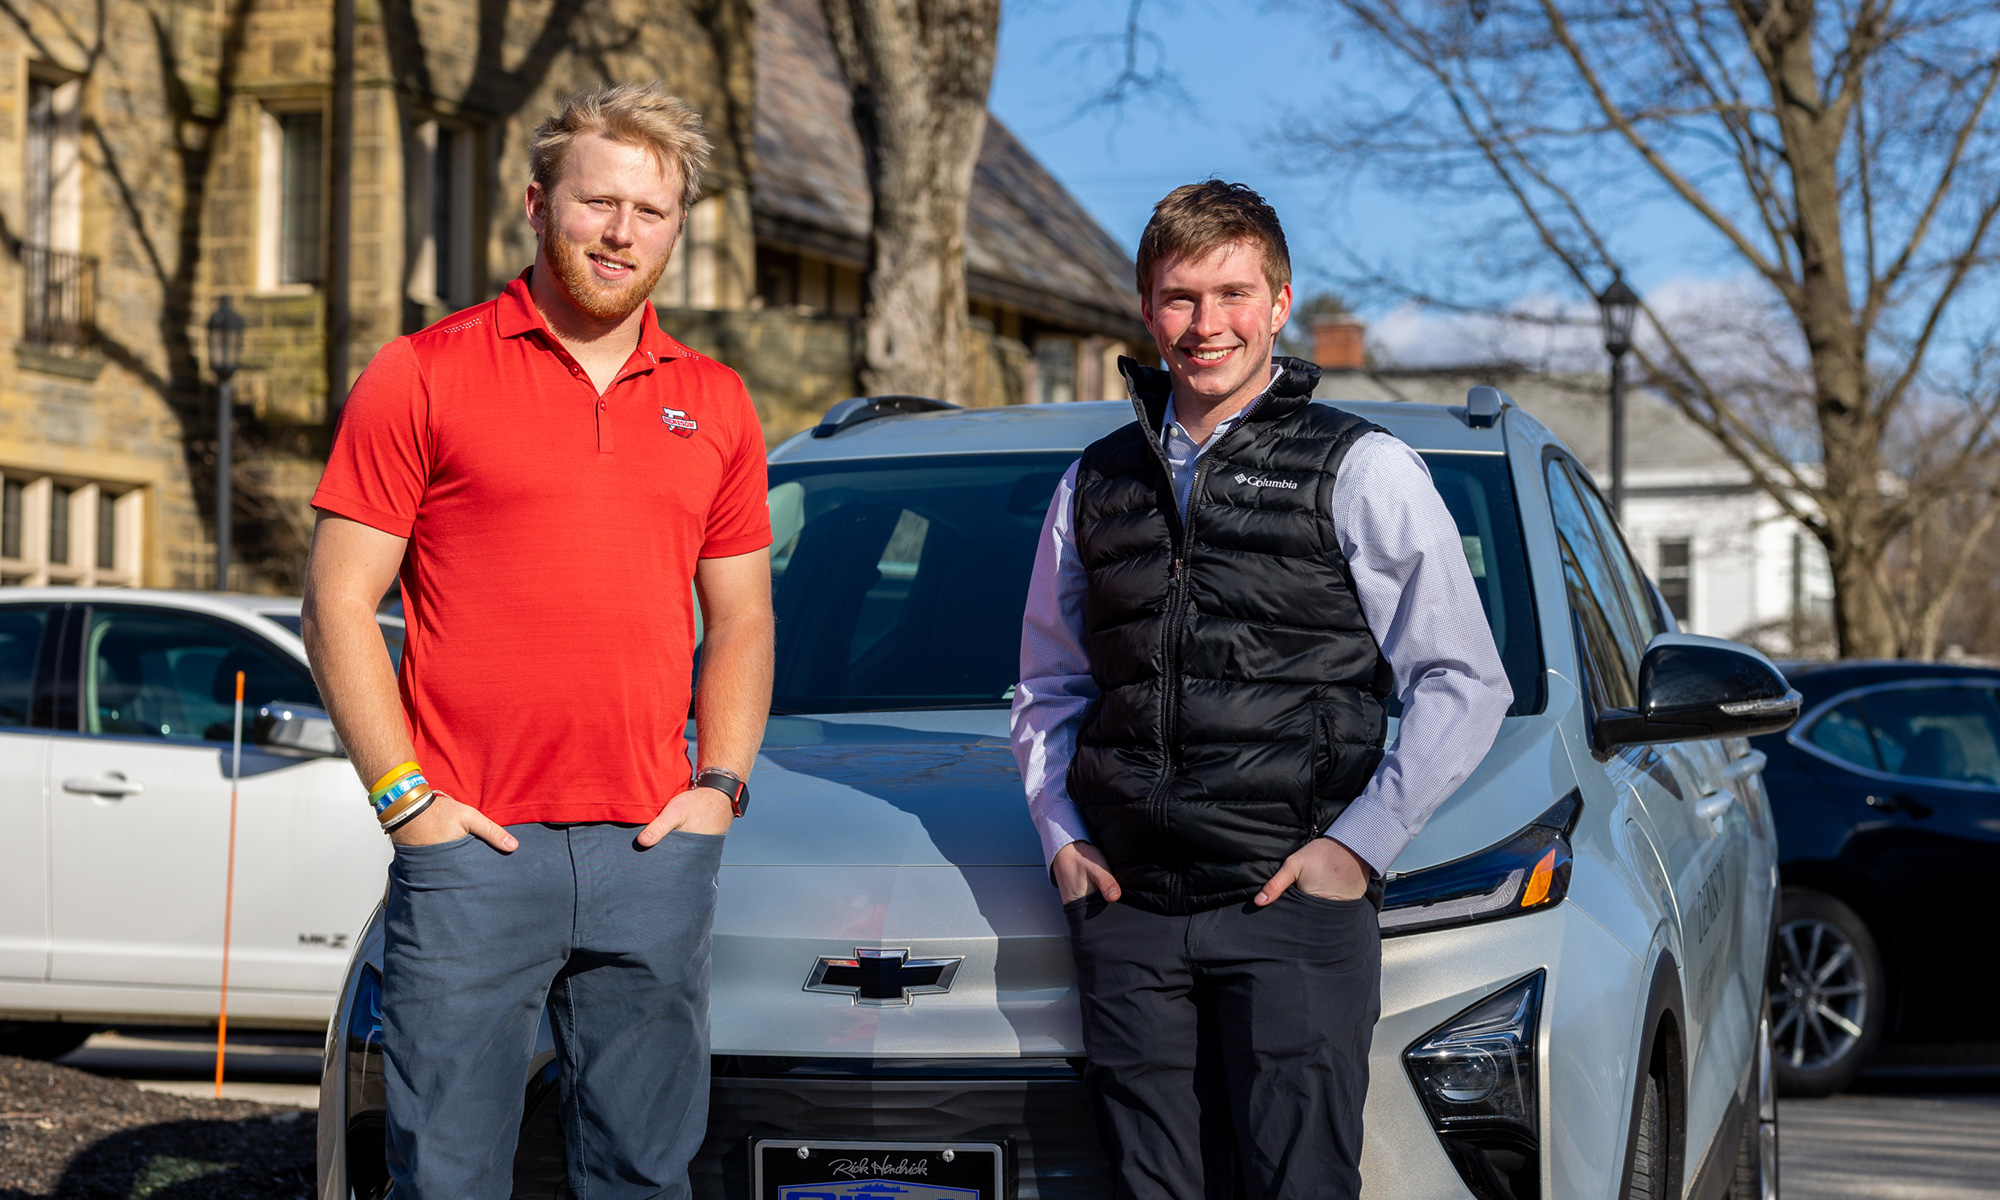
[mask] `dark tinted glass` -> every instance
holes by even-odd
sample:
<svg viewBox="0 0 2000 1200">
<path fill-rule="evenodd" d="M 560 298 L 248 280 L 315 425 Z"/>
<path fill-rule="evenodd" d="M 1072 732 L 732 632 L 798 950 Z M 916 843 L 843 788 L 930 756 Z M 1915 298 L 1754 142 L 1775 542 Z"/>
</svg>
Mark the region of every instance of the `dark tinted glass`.
<svg viewBox="0 0 2000 1200">
<path fill-rule="evenodd" d="M 1845 761 L 1870 769 L 1880 769 L 1880 763 L 1875 751 L 1873 742 L 1857 703 L 1849 702 L 1830 711 L 1816 721 L 1806 732 L 1805 737 L 1814 746 Z"/>
<path fill-rule="evenodd" d="M 1618 595 L 1621 585 L 1587 517 L 1581 499 L 1560 460 L 1551 459 L 1545 469 L 1570 604 L 1586 644 L 1603 701 L 1611 707 L 1630 708 L 1637 704 L 1636 683 L 1640 655 Z"/>
<path fill-rule="evenodd" d="M 1543 663 L 1533 608 L 1532 591 L 1507 459 L 1497 455 L 1430 453 L 1422 456 L 1440 495 L 1455 521 L 1479 597 L 1515 697 L 1507 715 L 1523 715 L 1541 711 Z M 1388 712 L 1400 716 L 1400 702 L 1393 697 Z"/>
<path fill-rule="evenodd" d="M 786 712 L 833 712 L 955 707 L 1006 708 L 1019 673 L 1021 621 L 1036 544 L 1054 489 L 1075 456 L 1066 453 L 937 457 L 771 466 L 770 505 L 774 535 L 772 566 L 778 626 L 775 709 Z M 1542 665 L 1525 555 L 1504 457 L 1440 454 L 1424 456 L 1456 525 L 1515 695 L 1513 713 L 1540 711 Z"/>
<path fill-rule="evenodd" d="M 0 727 L 21 727 L 29 723 L 37 657 L 50 610 L 45 606 L 24 606 L 0 607 Z"/>
<path fill-rule="evenodd" d="M 1636 634 L 1636 648 L 1640 655 L 1661 630 L 1649 585 L 1642 572 L 1633 561 L 1611 514 L 1596 490 L 1579 479 L 1572 466 L 1570 475 L 1592 518 L 1592 523 L 1619 582 L 1620 592 Z"/>
<path fill-rule="evenodd" d="M 778 630 L 774 709 L 789 712 L 829 712 L 951 707 L 1006 707 L 1017 678 L 1021 620 L 1035 545 L 1052 494 L 1073 455 L 1026 454 L 807 464 L 771 467 L 772 563 Z"/>
<path fill-rule="evenodd" d="M 1884 690 L 1864 696 L 1859 703 L 1870 725 L 1883 770 L 1895 774 L 1948 782 L 2000 785 L 2000 711 L 1991 692 L 1983 687 L 1940 687 Z"/>
<path fill-rule="evenodd" d="M 229 740 L 232 735 L 235 675 L 244 672 L 246 722 L 260 705 L 281 700 L 321 707 L 320 696 L 305 668 L 260 640 L 220 622 L 162 611 L 101 609 L 93 614 L 86 639 L 83 708 L 84 732 L 144 736 L 178 740 Z"/>
</svg>

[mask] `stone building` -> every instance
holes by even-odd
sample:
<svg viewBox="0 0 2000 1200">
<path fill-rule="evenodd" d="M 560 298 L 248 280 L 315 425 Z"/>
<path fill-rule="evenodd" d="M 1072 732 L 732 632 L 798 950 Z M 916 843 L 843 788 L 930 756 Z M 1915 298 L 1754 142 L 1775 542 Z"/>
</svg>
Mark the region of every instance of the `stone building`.
<svg viewBox="0 0 2000 1200">
<path fill-rule="evenodd" d="M 23 0 L 0 11 L 0 334 L 15 350 L 0 357 L 0 583 L 206 586 L 213 580 L 216 402 L 203 325 L 225 295 L 248 322 L 235 392 L 234 587 L 295 590 L 312 519 L 307 506 L 346 386 L 385 342 L 493 294 L 533 259 L 533 236 L 521 212 L 527 131 L 569 91 L 607 81 L 660 79 L 702 111 L 716 149 L 702 198 L 654 299 L 667 331 L 743 372 L 772 439 L 795 431 L 852 390 L 867 215 L 866 182 L 841 97 L 799 110 L 796 50 L 837 89 L 818 8 L 811 0 L 355 0 L 350 54 L 335 29 L 337 0 Z M 1105 351 L 1140 334 L 1124 254 L 996 123 L 982 157 L 973 238 L 977 397 L 988 403 L 1095 393 Z M 995 199 L 998 191 L 1055 203 L 1032 216 Z"/>
</svg>

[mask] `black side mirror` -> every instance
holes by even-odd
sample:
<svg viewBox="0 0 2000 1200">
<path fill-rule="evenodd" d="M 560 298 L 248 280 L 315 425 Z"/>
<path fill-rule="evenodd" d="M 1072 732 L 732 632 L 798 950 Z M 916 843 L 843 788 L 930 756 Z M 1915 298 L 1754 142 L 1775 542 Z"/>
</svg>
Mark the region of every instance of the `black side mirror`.
<svg viewBox="0 0 2000 1200">
<path fill-rule="evenodd" d="M 345 752 L 328 714 L 319 707 L 282 701 L 274 701 L 259 708 L 250 726 L 248 740 L 266 751 L 303 758 L 344 756 Z"/>
<path fill-rule="evenodd" d="M 1798 718 L 1802 699 L 1765 655 L 1738 643 L 1690 634 L 1668 633 L 1657 636 L 1648 647 L 1640 667 L 1638 709 L 1617 709 L 1601 712 L 1592 726 L 1598 749 L 1605 751 L 1625 745 L 1761 735 L 1786 729 Z"/>
</svg>

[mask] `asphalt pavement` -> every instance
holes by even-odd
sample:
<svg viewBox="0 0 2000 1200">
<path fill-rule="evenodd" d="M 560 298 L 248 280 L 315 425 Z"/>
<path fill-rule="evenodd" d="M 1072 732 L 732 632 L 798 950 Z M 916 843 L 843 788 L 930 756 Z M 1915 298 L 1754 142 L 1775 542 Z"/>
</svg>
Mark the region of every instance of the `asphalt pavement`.
<svg viewBox="0 0 2000 1200">
<path fill-rule="evenodd" d="M 1979 1072 L 1877 1076 L 1864 1080 L 1855 1091 L 1821 1099 L 1780 1101 L 1781 1189 L 1786 1200 L 2000 1200 L 2000 1069 Z M 146 1029 L 100 1033 L 60 1061 L 63 1065 L 132 1080 L 143 1089 L 193 1097 L 213 1096 L 214 1045 L 212 1032 L 186 1029 Z M 249 1030 L 231 1035 L 225 1066 L 224 1098 L 316 1108 L 320 1045 L 318 1035 Z"/>
<path fill-rule="evenodd" d="M 1780 1101 L 1780 1186 L 1784 1200 L 1993 1200 L 2000 1197 L 2000 1072 L 1866 1077 L 1854 1091 L 1820 1099 Z"/>
</svg>

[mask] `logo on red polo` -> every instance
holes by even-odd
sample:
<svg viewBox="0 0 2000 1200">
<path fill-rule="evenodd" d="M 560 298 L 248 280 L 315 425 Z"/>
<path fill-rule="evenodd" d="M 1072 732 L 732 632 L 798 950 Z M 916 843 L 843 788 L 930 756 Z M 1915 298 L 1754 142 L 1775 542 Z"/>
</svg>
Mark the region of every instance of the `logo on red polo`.
<svg viewBox="0 0 2000 1200">
<path fill-rule="evenodd" d="M 667 407 L 662 409 L 663 423 L 677 436 L 685 438 L 691 437 L 698 429 L 698 423 L 683 410 Z"/>
</svg>

